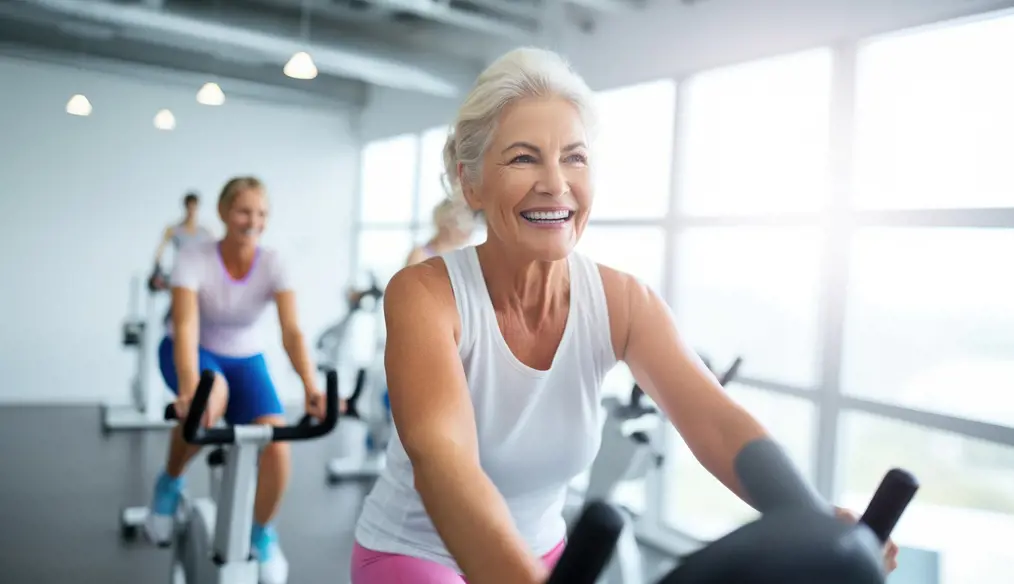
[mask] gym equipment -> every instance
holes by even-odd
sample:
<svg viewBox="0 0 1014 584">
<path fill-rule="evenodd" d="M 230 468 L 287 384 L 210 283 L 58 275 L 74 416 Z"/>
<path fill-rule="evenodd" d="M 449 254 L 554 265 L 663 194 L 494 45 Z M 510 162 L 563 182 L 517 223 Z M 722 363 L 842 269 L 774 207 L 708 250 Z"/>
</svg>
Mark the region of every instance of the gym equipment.
<svg viewBox="0 0 1014 584">
<path fill-rule="evenodd" d="M 829 510 L 816 508 L 810 502 L 800 501 L 799 507 L 783 508 L 769 512 L 681 559 L 676 567 L 656 583 L 665 584 L 885 584 L 881 549 L 919 487 L 914 476 L 902 469 L 892 469 L 886 474 L 858 523 L 851 525 L 833 516 Z"/>
<path fill-rule="evenodd" d="M 570 535 L 566 546 L 554 569 L 545 584 L 595 584 L 602 570 L 609 561 L 616 543 L 623 529 L 623 517 L 613 506 L 601 501 L 595 501 L 586 506 Z"/>
<path fill-rule="evenodd" d="M 584 501 L 599 500 L 611 501 L 620 485 L 628 481 L 645 479 L 649 472 L 663 464 L 664 458 L 657 443 L 648 431 L 641 429 L 630 431 L 627 427 L 637 425 L 648 418 L 655 418 L 651 423 L 657 423 L 660 416 L 656 407 L 644 403 L 645 393 L 635 382 L 627 404 L 615 397 L 603 398 L 602 403 L 607 415 L 603 428 L 600 449 L 591 466 L 587 488 L 584 493 Z M 640 584 L 644 581 L 640 551 L 637 545 L 633 527 L 633 510 L 623 509 L 628 529 L 624 530 L 617 545 L 616 561 L 610 564 L 606 571 L 605 581 L 609 584 Z M 744 360 L 737 356 L 728 369 L 721 373 L 714 371 L 708 358 L 701 358 L 723 386 L 734 380 Z"/>
<path fill-rule="evenodd" d="M 190 444 L 218 446 L 208 457 L 209 466 L 221 467 L 222 477 L 215 499 L 190 499 L 184 495 L 181 499 L 172 543 L 173 553 L 170 583 L 175 584 L 257 584 L 259 575 L 257 560 L 251 554 L 250 543 L 259 456 L 262 448 L 273 441 L 303 441 L 321 437 L 333 430 L 338 421 L 338 378 L 333 370 L 327 372 L 326 415 L 324 421 L 314 424 L 311 416 L 306 415 L 295 426 L 240 425 L 228 427 L 204 428 L 201 424 L 214 381 L 214 373 L 205 369 L 182 427 L 184 439 Z M 171 404 L 164 412 L 165 419 L 175 419 L 175 408 Z M 124 535 L 135 535 L 138 525 L 122 529 Z"/>
<path fill-rule="evenodd" d="M 358 371 L 355 389 L 350 397 L 346 398 L 346 409 L 341 417 L 365 427 L 366 434 L 363 448 L 354 450 L 351 455 L 333 458 L 326 464 L 326 474 L 328 483 L 333 485 L 346 481 L 369 481 L 375 479 L 383 468 L 386 460 L 386 448 L 393 430 L 393 425 L 381 362 L 379 371 L 367 372 L 366 368 Z M 373 399 L 365 406 L 361 401 L 365 395 Z M 342 424 L 350 428 L 350 424 Z"/>
<path fill-rule="evenodd" d="M 322 333 L 317 342 L 320 366 L 355 373 L 354 391 L 346 400 L 346 409 L 340 431 L 342 444 L 347 448 L 345 455 L 336 457 L 326 463 L 327 482 L 332 485 L 345 481 L 368 481 L 376 478 L 384 465 L 386 448 L 393 431 L 393 423 L 387 398 L 385 373 L 382 359 L 384 344 L 380 319 L 383 294 L 375 275 L 370 273 L 370 287 L 360 293 L 350 304 L 349 311 L 342 320 Z M 363 446 L 350 447 L 354 444 Z"/>
<path fill-rule="evenodd" d="M 116 431 L 163 430 L 171 428 L 172 424 L 163 419 L 163 410 L 166 403 L 165 392 L 149 386 L 148 380 L 151 357 L 151 332 L 149 324 L 154 322 L 156 295 L 150 291 L 146 296 L 145 314 L 140 316 L 138 306 L 138 277 L 133 277 L 131 285 L 130 315 L 123 325 L 122 332 L 122 345 L 136 350 L 137 364 L 135 373 L 130 383 L 131 403 L 127 405 L 105 404 L 101 406 L 101 429 L 104 434 Z"/>
</svg>

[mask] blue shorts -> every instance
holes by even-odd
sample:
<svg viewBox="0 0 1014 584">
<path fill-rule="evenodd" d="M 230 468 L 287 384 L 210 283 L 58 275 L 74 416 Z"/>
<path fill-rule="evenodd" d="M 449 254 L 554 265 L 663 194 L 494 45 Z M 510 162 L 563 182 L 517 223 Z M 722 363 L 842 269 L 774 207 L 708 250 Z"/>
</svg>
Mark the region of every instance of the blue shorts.
<svg viewBox="0 0 1014 584">
<path fill-rule="evenodd" d="M 250 423 L 261 417 L 271 415 L 283 415 L 284 411 L 267 369 L 266 362 L 262 354 L 240 358 L 217 355 L 199 346 L 199 369 L 215 371 L 224 377 L 228 385 L 229 395 L 225 418 L 226 422 L 232 425 Z M 159 363 L 161 373 L 166 384 L 174 393 L 178 393 L 178 379 L 173 356 L 173 340 L 165 336 L 159 347 Z"/>
</svg>

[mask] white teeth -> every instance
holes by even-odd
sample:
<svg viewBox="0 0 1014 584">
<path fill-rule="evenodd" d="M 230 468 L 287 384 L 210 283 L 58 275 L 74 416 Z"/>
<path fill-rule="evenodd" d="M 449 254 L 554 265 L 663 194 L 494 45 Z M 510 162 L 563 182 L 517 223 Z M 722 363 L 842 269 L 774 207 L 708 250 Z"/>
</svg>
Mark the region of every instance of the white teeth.
<svg viewBox="0 0 1014 584">
<path fill-rule="evenodd" d="M 564 210 L 544 211 L 532 211 L 523 213 L 524 217 L 531 220 L 554 221 L 564 220 L 568 218 L 571 211 L 563 209 Z"/>
</svg>

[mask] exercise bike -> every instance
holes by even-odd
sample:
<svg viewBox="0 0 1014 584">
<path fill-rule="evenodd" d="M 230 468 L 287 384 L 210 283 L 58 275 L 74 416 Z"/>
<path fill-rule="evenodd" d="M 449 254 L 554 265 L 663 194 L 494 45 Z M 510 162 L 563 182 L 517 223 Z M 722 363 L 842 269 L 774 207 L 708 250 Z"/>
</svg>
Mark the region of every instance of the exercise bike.
<svg viewBox="0 0 1014 584">
<path fill-rule="evenodd" d="M 784 501 L 773 510 L 679 560 L 679 564 L 655 584 L 885 584 L 881 549 L 920 486 L 913 475 L 901 469 L 892 469 L 885 476 L 859 521 L 851 525 L 833 516 L 831 511 L 802 493 L 798 500 Z M 618 510 L 613 515 L 596 509 L 595 514 L 606 515 L 604 521 L 596 522 L 581 533 L 583 546 L 588 539 L 605 542 L 599 552 L 608 554 L 618 538 L 616 520 L 623 521 Z M 753 476 L 750 481 L 765 481 L 765 476 Z M 591 534 L 587 529 L 601 529 L 601 533 Z"/>
<path fill-rule="evenodd" d="M 150 278 L 146 300 L 145 313 L 140 315 L 138 296 L 138 280 L 134 277 L 131 287 L 129 318 L 122 325 L 122 345 L 136 351 L 137 363 L 134 375 L 130 382 L 130 393 L 131 403 L 127 405 L 103 404 L 101 408 L 101 429 L 104 435 L 116 431 L 162 430 L 171 428 L 172 424 L 163 419 L 162 413 L 166 402 L 164 392 L 150 386 L 148 381 L 151 356 L 151 335 L 150 324 L 154 322 L 157 294 L 157 290 L 151 287 Z"/>
<path fill-rule="evenodd" d="M 607 397 L 601 401 L 606 413 L 600 449 L 591 466 L 588 483 L 583 499 L 587 501 L 594 500 L 612 501 L 619 486 L 629 481 L 645 479 L 650 472 L 662 466 L 664 459 L 656 437 L 644 429 L 628 430 L 628 426 L 635 426 L 649 419 L 655 425 L 660 417 L 657 408 L 646 403 L 644 391 L 635 383 L 626 403 L 615 397 Z M 604 581 L 610 584 L 642 584 L 644 580 L 641 555 L 633 529 L 634 511 L 620 507 L 628 527 L 618 540 L 615 561 L 607 567 Z M 702 357 L 703 362 L 723 387 L 734 380 L 743 362 L 738 356 L 724 372 L 715 372 L 709 359 Z"/>
<path fill-rule="evenodd" d="M 218 446 L 208 457 L 209 466 L 221 468 L 222 475 L 216 499 L 193 499 L 183 496 L 176 517 L 176 526 L 171 543 L 173 550 L 170 579 L 171 584 L 257 584 L 259 576 L 258 562 L 251 554 L 250 535 L 253 523 L 253 513 L 259 457 L 262 448 L 273 441 L 299 441 L 315 439 L 328 434 L 337 425 L 339 403 L 337 374 L 332 370 L 327 372 L 326 415 L 322 422 L 316 424 L 308 414 L 296 425 L 280 427 L 264 425 L 240 425 L 227 427 L 205 428 L 201 425 L 214 380 L 214 373 L 206 370 L 202 375 L 183 426 L 183 437 L 190 444 Z M 163 415 L 168 420 L 176 419 L 174 406 L 169 405 Z M 137 530 L 136 526 L 122 529 L 123 535 L 134 535 Z"/>
<path fill-rule="evenodd" d="M 381 318 L 381 303 L 384 292 L 378 283 L 375 275 L 370 274 L 371 285 L 350 304 L 349 311 L 340 322 L 324 331 L 318 339 L 317 344 L 319 362 L 348 374 L 355 374 L 354 391 L 346 399 L 346 409 L 342 416 L 341 443 L 346 452 L 326 462 L 327 483 L 334 485 L 345 481 L 369 481 L 375 479 L 384 467 L 386 447 L 393 432 L 393 423 L 387 398 L 386 381 L 382 356 L 384 347 Z"/>
</svg>

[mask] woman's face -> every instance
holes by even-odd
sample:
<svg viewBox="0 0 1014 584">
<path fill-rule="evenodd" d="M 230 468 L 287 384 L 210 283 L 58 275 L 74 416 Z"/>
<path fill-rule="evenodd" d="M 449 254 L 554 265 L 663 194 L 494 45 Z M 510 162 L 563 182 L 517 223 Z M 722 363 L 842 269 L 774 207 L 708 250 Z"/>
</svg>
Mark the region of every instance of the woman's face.
<svg viewBox="0 0 1014 584">
<path fill-rule="evenodd" d="M 516 102 L 502 112 L 493 141 L 484 156 L 481 183 L 471 186 L 462 178 L 465 193 L 471 207 L 484 212 L 489 234 L 527 257 L 539 261 L 552 261 L 564 258 L 573 250 L 587 222 L 593 198 L 589 167 L 589 156 L 585 128 L 578 111 L 570 102 L 557 98 L 544 99 L 530 98 Z"/>
<path fill-rule="evenodd" d="M 193 218 L 197 216 L 199 205 L 198 201 L 194 200 L 190 200 L 185 203 L 185 212 L 187 218 Z"/>
<path fill-rule="evenodd" d="M 262 190 L 254 188 L 241 190 L 233 200 L 229 208 L 222 213 L 222 219 L 226 227 L 226 237 L 246 245 L 256 245 L 265 227 L 268 210 L 266 198 Z"/>
</svg>

